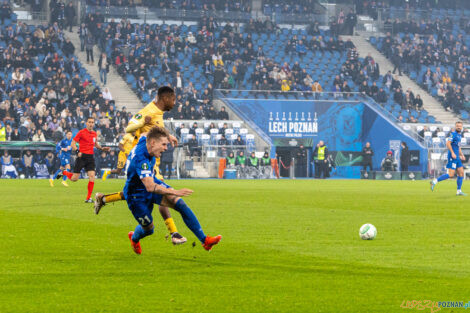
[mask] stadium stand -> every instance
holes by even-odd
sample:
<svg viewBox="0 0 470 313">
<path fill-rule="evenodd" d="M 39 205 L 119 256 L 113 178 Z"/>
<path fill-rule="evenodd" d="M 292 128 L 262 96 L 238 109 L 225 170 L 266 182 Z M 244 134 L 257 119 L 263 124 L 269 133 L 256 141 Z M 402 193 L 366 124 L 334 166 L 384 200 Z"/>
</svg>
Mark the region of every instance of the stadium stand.
<svg viewBox="0 0 470 313">
<path fill-rule="evenodd" d="M 463 10 L 453 16 L 447 15 L 451 12 L 438 10 L 434 18 L 418 22 L 414 21 L 395 20 L 392 26 L 393 32 L 397 34 L 393 36 L 389 33 L 384 37 L 377 38 L 371 37 L 369 41 L 394 63 L 400 73 L 402 71 L 418 83 L 433 96 L 441 102 L 446 110 L 452 110 L 460 115 L 465 120 L 469 120 L 470 104 L 468 92 L 464 93 L 464 89 L 470 82 L 468 78 L 469 37 L 466 33 L 470 27 L 470 11 Z"/>
<path fill-rule="evenodd" d="M 129 118 L 129 113 L 125 110 L 117 110 L 112 100 L 104 99 L 102 91 L 81 66 L 73 55 L 74 47 L 64 36 L 63 32 L 57 23 L 46 26 L 32 26 L 19 22 L 14 24 L 10 18 L 2 25 L 0 41 L 0 62 L 2 71 L 0 71 L 0 120 L 5 124 L 7 131 L 7 140 L 29 141 L 39 137 L 41 141 L 48 140 L 56 140 L 62 137 L 66 130 L 76 131 L 84 126 L 84 122 L 88 116 L 95 116 L 97 123 L 97 127 L 102 133 L 106 141 L 113 142 L 123 130 Z M 36 136 L 41 129 L 42 135 Z"/>
<path fill-rule="evenodd" d="M 370 89 L 380 88 L 382 76 L 369 77 L 367 68 L 374 60 L 358 58 L 350 41 L 344 42 L 339 38 L 331 35 L 329 31 L 317 29 L 315 35 L 310 35 L 307 30 L 280 29 L 270 23 L 254 21 L 241 28 L 236 24 L 227 23 L 224 27 L 220 26 L 211 18 L 203 18 L 198 25 L 132 24 L 123 20 L 118 23 L 113 21 L 103 26 L 105 31 L 100 33 L 106 36 L 105 51 L 114 60 L 119 72 L 140 96 L 145 103 L 152 99 L 159 85 L 170 84 L 183 94 L 177 107 L 169 116 L 189 115 L 213 118 L 210 105 L 213 89 L 220 89 L 306 91 L 311 91 L 319 87 L 325 91 L 362 91 L 359 87 L 366 79 Z M 413 122 L 421 118 L 421 122 L 434 122 L 434 118 L 430 116 L 423 110 L 412 112 L 407 108 L 397 110 L 390 94 L 383 107 L 393 113 L 397 119 Z M 363 69 L 362 73 L 356 73 L 355 69 Z M 188 100 L 190 105 L 184 105 Z"/>
</svg>

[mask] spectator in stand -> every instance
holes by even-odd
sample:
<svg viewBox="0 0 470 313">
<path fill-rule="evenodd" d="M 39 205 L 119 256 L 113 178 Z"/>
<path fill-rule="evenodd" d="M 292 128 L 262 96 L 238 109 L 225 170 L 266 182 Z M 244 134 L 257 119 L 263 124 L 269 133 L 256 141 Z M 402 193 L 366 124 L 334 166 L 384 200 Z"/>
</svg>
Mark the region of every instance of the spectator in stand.
<svg viewBox="0 0 470 313">
<path fill-rule="evenodd" d="M 224 106 L 222 106 L 220 112 L 218 114 L 218 119 L 221 120 L 229 120 L 229 116 L 227 112 L 226 111 Z"/>
<path fill-rule="evenodd" d="M 198 156 L 200 157 L 201 155 L 201 149 L 198 145 L 198 142 L 195 135 L 192 135 L 191 139 L 187 142 L 190 154 L 191 157 Z"/>
<path fill-rule="evenodd" d="M 91 61 L 92 66 L 94 64 L 93 49 L 93 48 L 95 44 L 95 40 L 92 34 L 90 33 L 89 32 L 87 36 L 85 39 L 85 44 L 87 59 L 87 61 L 88 65 Z"/>
<path fill-rule="evenodd" d="M 165 177 L 167 174 L 167 179 L 170 179 L 172 171 L 172 165 L 174 158 L 173 160 L 174 149 L 173 145 L 169 144 L 168 147 L 167 151 L 163 152 L 161 158 L 160 171 L 162 176 Z"/>
<path fill-rule="evenodd" d="M 30 150 L 27 150 L 26 153 L 23 154 L 22 159 L 22 164 L 25 170 L 25 177 L 28 178 L 35 178 L 34 161 L 34 154 L 33 156 Z"/>
<path fill-rule="evenodd" d="M 102 53 L 98 62 L 98 67 L 100 76 L 100 80 L 103 85 L 106 85 L 107 81 L 107 75 L 109 71 L 110 62 L 109 64 L 108 59 L 106 53 Z"/>
<path fill-rule="evenodd" d="M 74 19 L 76 15 L 75 10 L 75 9 L 72 2 L 69 2 L 65 9 L 65 17 L 67 24 L 69 28 L 69 32 L 72 32 L 72 27 L 74 23 Z"/>
</svg>

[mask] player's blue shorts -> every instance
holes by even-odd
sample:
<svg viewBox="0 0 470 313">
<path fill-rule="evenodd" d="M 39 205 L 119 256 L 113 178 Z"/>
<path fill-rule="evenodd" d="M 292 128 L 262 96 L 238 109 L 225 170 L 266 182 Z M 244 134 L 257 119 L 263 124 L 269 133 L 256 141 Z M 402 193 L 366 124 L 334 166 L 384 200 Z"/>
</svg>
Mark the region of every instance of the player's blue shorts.
<svg viewBox="0 0 470 313">
<path fill-rule="evenodd" d="M 448 159 L 448 162 L 446 168 L 448 169 L 457 170 L 455 169 L 459 168 L 463 167 L 462 161 L 459 159 Z"/>
<path fill-rule="evenodd" d="M 146 226 L 152 223 L 153 221 L 152 213 L 154 204 L 160 205 L 163 198 L 163 195 L 148 192 L 138 193 L 140 194 L 129 195 L 126 199 L 128 206 L 137 222 L 142 226 Z M 154 182 L 167 188 L 171 188 L 171 187 L 158 179 L 154 178 Z"/>
<path fill-rule="evenodd" d="M 70 164 L 70 157 L 66 156 L 61 156 L 60 159 L 60 166 L 65 167 L 65 166 Z"/>
</svg>

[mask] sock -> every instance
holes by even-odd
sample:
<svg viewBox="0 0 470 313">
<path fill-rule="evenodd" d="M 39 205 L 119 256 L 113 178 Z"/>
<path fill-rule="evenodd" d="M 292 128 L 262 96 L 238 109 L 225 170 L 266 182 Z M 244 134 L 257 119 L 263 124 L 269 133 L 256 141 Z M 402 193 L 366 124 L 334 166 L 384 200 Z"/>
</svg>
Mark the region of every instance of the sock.
<svg viewBox="0 0 470 313">
<path fill-rule="evenodd" d="M 134 233 L 131 240 L 137 243 L 138 242 L 145 237 L 150 235 L 154 233 L 154 229 L 152 228 L 153 229 L 149 231 L 145 231 L 140 224 L 136 226 Z"/>
<path fill-rule="evenodd" d="M 457 179 L 457 190 L 460 191 L 461 191 L 461 189 L 463 182 L 464 177 L 462 177 L 458 176 Z"/>
<path fill-rule="evenodd" d="M 67 171 L 63 171 L 62 174 L 68 178 L 71 179 L 73 174 L 73 173 Z"/>
<path fill-rule="evenodd" d="M 167 228 L 170 233 L 171 234 L 177 232 L 178 232 L 175 224 L 173 218 L 169 217 L 171 218 L 168 218 L 164 221 Z"/>
<path fill-rule="evenodd" d="M 106 195 L 103 198 L 103 202 L 106 203 L 117 202 L 115 201 L 125 200 L 123 193 L 124 192 L 116 192 L 118 193 L 114 193 Z"/>
<path fill-rule="evenodd" d="M 94 186 L 94 182 L 88 182 L 88 192 L 86 200 L 87 198 L 87 200 L 90 199 Z"/>
<path fill-rule="evenodd" d="M 183 199 L 179 199 L 175 205 L 175 210 L 179 212 L 188 228 L 194 233 L 199 240 L 203 243 L 205 242 L 206 235 L 204 233 L 198 220 L 192 211 L 187 205 L 184 201 Z"/>
<path fill-rule="evenodd" d="M 63 181 L 66 181 L 67 180 L 67 176 L 63 175 L 63 178 L 62 176 Z"/>
<path fill-rule="evenodd" d="M 56 179 L 58 175 L 59 174 L 63 171 L 61 170 L 60 169 L 56 171 L 53 176 L 53 179 Z M 65 178 L 65 175 L 64 176 Z"/>
<path fill-rule="evenodd" d="M 438 182 L 449 179 L 449 174 L 444 174 L 440 176 L 437 180 Z"/>
</svg>

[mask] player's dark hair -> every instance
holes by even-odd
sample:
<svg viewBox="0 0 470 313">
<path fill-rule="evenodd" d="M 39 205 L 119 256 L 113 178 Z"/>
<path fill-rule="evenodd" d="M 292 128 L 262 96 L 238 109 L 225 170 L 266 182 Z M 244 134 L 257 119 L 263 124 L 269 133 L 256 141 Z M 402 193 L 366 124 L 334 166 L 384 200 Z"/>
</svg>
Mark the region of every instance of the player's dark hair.
<svg viewBox="0 0 470 313">
<path fill-rule="evenodd" d="M 94 120 L 95 120 L 95 118 L 91 116 L 87 118 L 87 121 L 91 119 Z"/>
<path fill-rule="evenodd" d="M 174 94 L 174 89 L 168 86 L 163 86 L 158 89 L 157 95 L 160 99 L 160 97 L 168 94 L 169 95 Z"/>
<path fill-rule="evenodd" d="M 454 124 L 462 124 L 463 126 L 463 122 L 459 121 L 458 121 Z"/>
<path fill-rule="evenodd" d="M 167 130 L 163 128 L 156 126 L 154 128 L 153 126 L 147 134 L 147 140 L 154 139 L 158 140 L 159 139 L 163 137 L 165 137 L 169 138 L 169 134 Z"/>
</svg>

